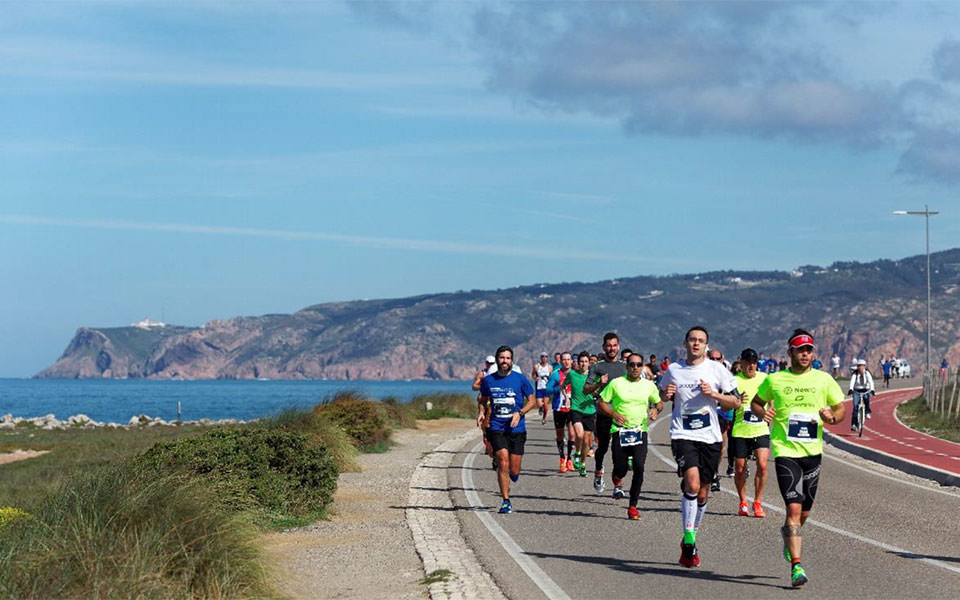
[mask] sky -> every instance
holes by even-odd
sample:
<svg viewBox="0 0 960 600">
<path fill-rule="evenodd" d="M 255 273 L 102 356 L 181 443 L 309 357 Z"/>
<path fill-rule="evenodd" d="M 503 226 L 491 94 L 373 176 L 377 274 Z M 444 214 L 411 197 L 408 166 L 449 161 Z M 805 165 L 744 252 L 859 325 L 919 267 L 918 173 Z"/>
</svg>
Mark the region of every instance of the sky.
<svg viewBox="0 0 960 600">
<path fill-rule="evenodd" d="M 0 377 L 27 377 L 58 359 L 77 327 L 123 326 L 147 317 L 185 326 L 240 315 L 288 313 L 315 303 L 556 282 L 734 269 L 788 270 L 801 265 L 907 257 L 924 252 L 923 219 L 893 215 L 893 210 L 929 208 L 942 212 L 931 219 L 931 250 L 951 249 L 960 239 L 956 194 L 960 178 L 960 4 L 948 2 L 511 3 L 507 2 L 39 2 L 1 2 L 0 32 Z"/>
</svg>

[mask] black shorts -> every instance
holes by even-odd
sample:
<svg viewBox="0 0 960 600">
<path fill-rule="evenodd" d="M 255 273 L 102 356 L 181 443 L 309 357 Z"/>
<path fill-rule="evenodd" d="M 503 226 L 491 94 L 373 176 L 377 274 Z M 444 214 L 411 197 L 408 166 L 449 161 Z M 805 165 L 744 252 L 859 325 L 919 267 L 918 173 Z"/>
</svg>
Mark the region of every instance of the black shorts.
<svg viewBox="0 0 960 600">
<path fill-rule="evenodd" d="M 678 466 L 678 475 L 682 477 L 684 472 L 690 468 L 699 468 L 700 482 L 705 483 L 712 481 L 717 471 L 721 456 L 722 442 L 711 443 L 681 439 L 671 440 L 671 446 L 674 458 Z"/>
<path fill-rule="evenodd" d="M 570 421 L 575 424 L 580 423 L 585 431 L 596 432 L 596 414 L 586 414 L 575 410 L 570 411 Z"/>
<path fill-rule="evenodd" d="M 813 505 L 818 486 L 821 469 L 821 455 L 802 457 L 803 458 L 780 457 L 775 458 L 776 474 L 779 487 L 785 504 L 800 503 L 803 511 L 809 511 Z"/>
<path fill-rule="evenodd" d="M 764 448 L 770 448 L 770 435 L 763 435 L 755 437 L 730 437 L 730 446 L 733 452 L 734 458 L 746 458 L 757 449 Z"/>
<path fill-rule="evenodd" d="M 561 429 L 565 427 L 570 421 L 570 417 L 573 411 L 567 411 L 553 410 L 553 416 L 554 424 L 556 429 Z"/>
<path fill-rule="evenodd" d="M 521 432 L 511 432 L 492 430 L 488 430 L 487 435 L 494 452 L 505 449 L 512 455 L 523 455 L 525 443 L 527 435 L 525 431 Z"/>
</svg>

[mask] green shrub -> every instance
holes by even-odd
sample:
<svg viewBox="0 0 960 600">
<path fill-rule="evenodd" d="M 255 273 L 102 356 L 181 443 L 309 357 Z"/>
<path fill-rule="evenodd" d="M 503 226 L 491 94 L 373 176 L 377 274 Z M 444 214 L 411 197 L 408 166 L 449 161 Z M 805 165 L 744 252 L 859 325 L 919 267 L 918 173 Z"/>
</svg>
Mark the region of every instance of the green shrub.
<svg viewBox="0 0 960 600">
<path fill-rule="evenodd" d="M 240 515 L 226 511 L 198 481 L 179 476 L 156 477 L 155 473 L 138 468 L 131 460 L 80 474 L 67 481 L 37 507 L 29 519 L 17 519 L 0 529 L 0 597 L 13 599 L 86 598 L 185 598 L 270 597 L 255 531 Z"/>
<path fill-rule="evenodd" d="M 385 416 L 386 412 L 381 404 L 372 401 L 355 392 L 339 392 L 331 399 L 327 399 L 313 409 L 316 414 L 328 418 L 340 427 L 354 440 L 361 451 L 380 447 L 389 442 L 392 433 Z"/>
<path fill-rule="evenodd" d="M 180 471 L 200 477 L 215 490 L 222 503 L 234 509 L 258 509 L 274 515 L 301 517 L 320 516 L 329 504 L 336 489 L 338 473 L 337 466 L 325 447 L 311 444 L 305 434 L 259 427 L 215 429 L 196 437 L 157 444 L 138 458 L 139 463 L 157 473 Z"/>
<path fill-rule="evenodd" d="M 274 428 L 286 431 L 301 433 L 307 436 L 312 444 L 325 447 L 337 466 L 340 472 L 360 472 L 360 467 L 357 461 L 358 450 L 355 441 L 327 415 L 308 410 L 288 409 L 268 419 L 261 419 L 257 425 L 266 428 Z"/>
<path fill-rule="evenodd" d="M 386 397 L 380 401 L 389 423 L 395 428 L 416 428 L 416 422 L 418 417 L 417 412 L 413 405 L 399 402 L 395 397 Z"/>
</svg>

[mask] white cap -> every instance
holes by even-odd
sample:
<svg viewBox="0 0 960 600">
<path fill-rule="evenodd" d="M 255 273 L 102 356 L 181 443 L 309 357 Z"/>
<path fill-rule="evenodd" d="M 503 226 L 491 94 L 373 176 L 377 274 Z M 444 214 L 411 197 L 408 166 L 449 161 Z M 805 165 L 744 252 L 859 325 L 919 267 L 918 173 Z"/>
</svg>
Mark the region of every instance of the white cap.
<svg viewBox="0 0 960 600">
<path fill-rule="evenodd" d="M 495 358 L 493 355 L 489 355 L 485 358 L 485 362 L 488 363 L 492 364 L 496 362 Z"/>
<path fill-rule="evenodd" d="M 859 366 L 860 365 L 866 365 L 866 361 L 863 359 L 860 359 L 855 363 Z"/>
</svg>

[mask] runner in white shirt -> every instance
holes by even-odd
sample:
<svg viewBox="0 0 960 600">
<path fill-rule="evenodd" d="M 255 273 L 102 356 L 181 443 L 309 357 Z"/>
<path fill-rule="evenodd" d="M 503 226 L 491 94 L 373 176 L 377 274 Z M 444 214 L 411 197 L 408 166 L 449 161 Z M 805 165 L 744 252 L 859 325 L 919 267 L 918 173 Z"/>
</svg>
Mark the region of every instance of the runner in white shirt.
<svg viewBox="0 0 960 600">
<path fill-rule="evenodd" d="M 553 367 L 549 362 L 549 355 L 545 352 L 541 352 L 539 363 L 535 364 L 531 373 L 531 378 L 535 383 L 535 392 L 538 411 L 541 417 L 541 423 L 545 425 L 547 418 L 549 409 L 551 402 L 548 396 L 547 384 L 553 371 Z"/>
<path fill-rule="evenodd" d="M 720 362 L 706 360 L 706 352 L 709 335 L 704 327 L 696 326 L 687 331 L 684 343 L 687 354 L 686 360 L 671 364 L 663 375 L 660 386 L 663 399 L 673 402 L 672 418 L 670 430 L 672 449 L 682 481 L 681 513 L 683 524 L 680 564 L 688 568 L 701 565 L 696 546 L 696 536 L 702 522 L 706 507 L 710 482 L 717 470 L 721 455 L 722 437 L 718 422 L 717 407 L 726 410 L 739 407 L 740 401 L 734 377 Z"/>
</svg>

